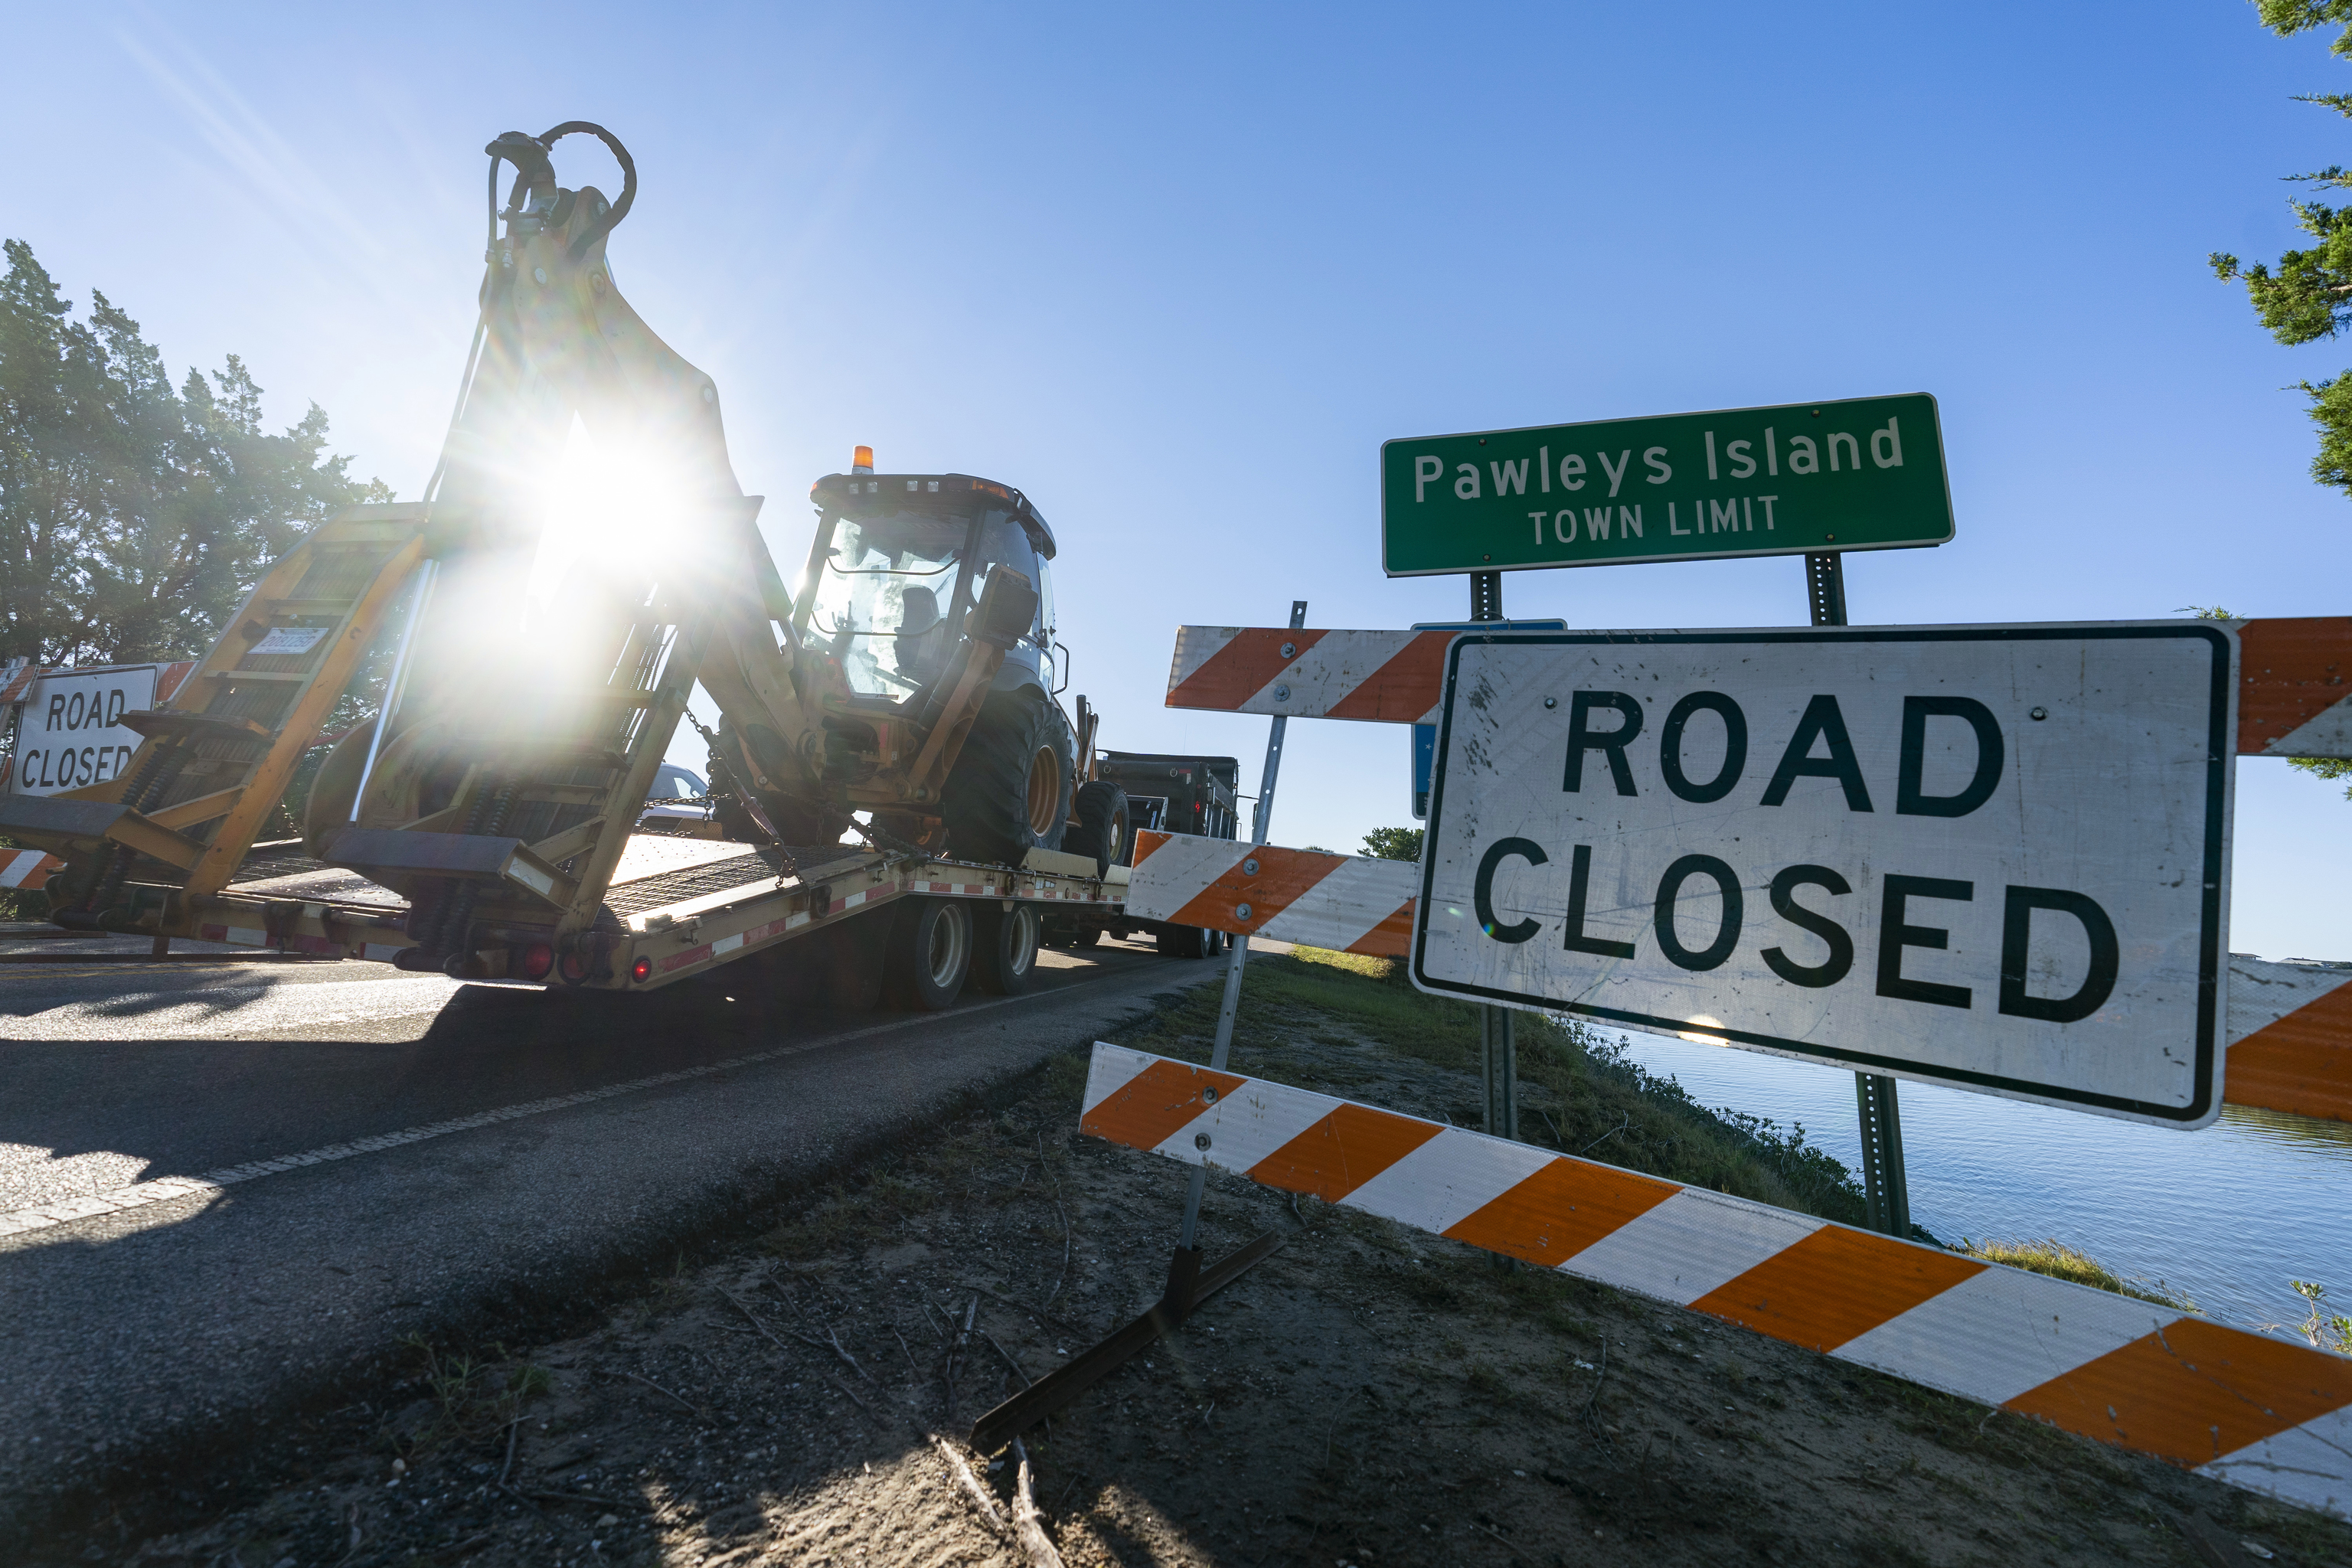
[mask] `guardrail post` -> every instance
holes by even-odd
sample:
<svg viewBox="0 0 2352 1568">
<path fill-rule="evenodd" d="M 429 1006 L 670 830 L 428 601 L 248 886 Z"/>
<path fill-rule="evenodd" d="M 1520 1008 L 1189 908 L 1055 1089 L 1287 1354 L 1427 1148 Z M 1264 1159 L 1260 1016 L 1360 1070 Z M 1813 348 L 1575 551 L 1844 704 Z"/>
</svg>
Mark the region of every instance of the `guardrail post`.
<svg viewBox="0 0 2352 1568">
<path fill-rule="evenodd" d="M 1907 1238 L 1910 1233 L 1896 1081 L 1894 1078 L 1857 1072 L 1855 1076 L 1862 1151 L 1864 1191 L 1868 1226 L 1885 1234 Z M 1811 623 L 1817 626 L 1843 626 L 1848 624 L 1841 552 L 1811 552 L 1805 556 Z"/>
</svg>

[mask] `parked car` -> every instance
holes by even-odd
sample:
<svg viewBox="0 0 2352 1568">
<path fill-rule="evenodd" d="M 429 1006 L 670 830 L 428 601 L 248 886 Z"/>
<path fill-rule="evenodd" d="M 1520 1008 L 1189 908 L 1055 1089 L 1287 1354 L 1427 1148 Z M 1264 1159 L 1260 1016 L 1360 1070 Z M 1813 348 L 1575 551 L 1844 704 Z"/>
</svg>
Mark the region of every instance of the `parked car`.
<svg viewBox="0 0 2352 1568">
<path fill-rule="evenodd" d="M 707 797 L 707 781 L 688 769 L 665 761 L 659 767 L 639 823 L 639 830 L 692 834 L 713 818 L 710 806 L 661 804 L 667 801 Z"/>
</svg>

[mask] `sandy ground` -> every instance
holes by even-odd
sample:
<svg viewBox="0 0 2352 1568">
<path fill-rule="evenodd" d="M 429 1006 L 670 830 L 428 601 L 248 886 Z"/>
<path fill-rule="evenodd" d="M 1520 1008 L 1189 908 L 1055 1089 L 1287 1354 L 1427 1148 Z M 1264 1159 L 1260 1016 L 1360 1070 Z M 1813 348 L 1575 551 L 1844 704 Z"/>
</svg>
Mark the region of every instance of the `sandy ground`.
<svg viewBox="0 0 2352 1568">
<path fill-rule="evenodd" d="M 1202 1211 L 1208 1257 L 1274 1230 L 1288 1243 L 1029 1442 L 1045 1526 L 1068 1564 L 1308 1564 L 2352 1563 L 2352 1529 L 2144 1460 L 1664 1307 L 1552 1274 L 1509 1270 L 1459 1245 L 1220 1177 Z M 1161 1288 L 1184 1184 L 1180 1167 L 1075 1135 L 1082 1060 L 1070 1057 L 993 1107 L 973 1107 L 793 1205 L 782 1224 L 619 1303 L 587 1307 L 571 1337 L 530 1346 L 412 1347 L 412 1376 L 359 1403 L 253 1434 L 251 1447 L 122 1493 L 37 1560 L 298 1568 L 311 1564 L 992 1564 L 1024 1561 L 958 1489 L 932 1434 L 961 1447 L 974 1416 L 1144 1308 Z M 1282 1076 L 1421 1113 L 1461 1115 L 1475 1082 L 1324 1021 L 1276 1030 Z M 1125 1037 L 1172 1054 L 1201 1054 L 1210 997 L 1180 1005 Z M 1009 1500 L 1017 1468 L 1003 1456 L 968 1456 L 988 1487 Z"/>
</svg>

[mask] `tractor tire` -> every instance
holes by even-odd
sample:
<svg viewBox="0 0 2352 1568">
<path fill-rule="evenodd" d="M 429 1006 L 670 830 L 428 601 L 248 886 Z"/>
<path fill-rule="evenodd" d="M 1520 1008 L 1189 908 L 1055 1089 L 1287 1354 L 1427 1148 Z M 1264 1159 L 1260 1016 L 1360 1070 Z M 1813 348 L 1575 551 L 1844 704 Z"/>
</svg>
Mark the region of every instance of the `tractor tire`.
<svg viewBox="0 0 2352 1568">
<path fill-rule="evenodd" d="M 887 1000 L 898 1007 L 930 1012 L 943 1011 L 955 1003 L 971 969 L 974 931 L 970 902 L 964 900 L 925 898 L 908 900 L 892 921 L 885 966 Z"/>
<path fill-rule="evenodd" d="M 1062 847 L 1066 852 L 1092 857 L 1096 860 L 1097 876 L 1104 875 L 1112 865 L 1131 865 L 1133 849 L 1129 824 L 1129 809 L 1124 790 L 1117 784 L 1096 780 L 1078 786 L 1075 805 L 1076 825 L 1066 834 Z"/>
<path fill-rule="evenodd" d="M 1009 911 L 995 904 L 974 905 L 975 944 L 971 970 L 972 981 L 985 993 L 1005 996 L 1019 995 L 1028 990 L 1035 971 L 1043 928 L 1039 910 L 1034 904 L 1018 903 Z"/>
<path fill-rule="evenodd" d="M 947 854 L 959 859 L 1018 867 L 1031 848 L 1060 847 L 1070 805 L 1072 777 L 1055 711 L 1035 689 L 1024 689 L 991 694 L 983 703 L 941 791 L 940 810 L 947 830 Z"/>
</svg>

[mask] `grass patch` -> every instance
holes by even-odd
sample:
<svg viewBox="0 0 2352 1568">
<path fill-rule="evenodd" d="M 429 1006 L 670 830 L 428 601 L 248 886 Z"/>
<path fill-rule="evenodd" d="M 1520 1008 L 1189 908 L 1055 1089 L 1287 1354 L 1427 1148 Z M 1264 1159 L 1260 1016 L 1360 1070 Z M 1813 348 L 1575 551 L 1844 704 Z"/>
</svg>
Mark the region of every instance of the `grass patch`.
<svg viewBox="0 0 2352 1568">
<path fill-rule="evenodd" d="M 1673 1181 L 1857 1225 L 1865 1217 L 1860 1186 L 1842 1163 L 1806 1142 L 1801 1127 L 1785 1133 L 1769 1121 L 1702 1107 L 1672 1079 L 1659 1079 L 1629 1059 L 1630 1041 L 1611 1041 L 1572 1019 L 1520 1012 L 1517 1028 L 1523 1138 Z M 1335 1025 L 1371 1048 L 1470 1076 L 1479 1071 L 1479 1022 L 1475 1006 L 1413 990 L 1402 965 L 1390 960 L 1302 947 L 1251 963 L 1236 1043 L 1244 1065 L 1264 1064 L 1291 1038 L 1330 1035 Z M 1153 1019 L 1134 1046 L 1194 1058 L 1213 1029 L 1217 995 L 1205 988 Z"/>
<path fill-rule="evenodd" d="M 2126 1281 L 2091 1256 L 2052 1238 L 2031 1241 L 1972 1241 L 1963 1237 L 1958 1250 L 1986 1261 L 2010 1266 L 2189 1312 L 2200 1311 L 2191 1300 L 2160 1282 Z"/>
</svg>

